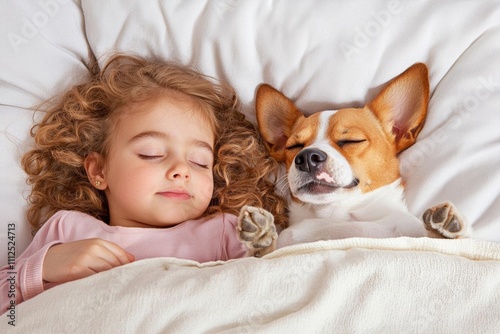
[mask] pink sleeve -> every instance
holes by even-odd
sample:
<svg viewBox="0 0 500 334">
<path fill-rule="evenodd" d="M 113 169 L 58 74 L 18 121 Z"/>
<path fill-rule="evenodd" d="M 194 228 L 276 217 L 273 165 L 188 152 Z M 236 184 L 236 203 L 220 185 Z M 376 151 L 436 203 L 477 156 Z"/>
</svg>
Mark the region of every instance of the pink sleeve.
<svg viewBox="0 0 500 334">
<path fill-rule="evenodd" d="M 59 223 L 65 215 L 58 212 L 47 221 L 37 233 L 33 240 L 24 252 L 16 259 L 15 264 L 8 264 L 0 269 L 0 292 L 2 296 L 0 306 L 0 315 L 7 311 L 12 304 L 16 305 L 35 296 L 44 291 L 44 284 L 42 278 L 43 261 L 47 251 L 52 246 L 62 242 L 63 236 L 59 227 Z"/>
<path fill-rule="evenodd" d="M 237 217 L 233 215 L 229 214 L 223 214 L 224 232 L 224 237 L 223 248 L 224 250 L 223 257 L 225 260 L 241 258 L 247 256 L 247 250 L 245 246 L 241 243 L 237 237 L 237 232 L 236 228 L 237 224 Z"/>
</svg>

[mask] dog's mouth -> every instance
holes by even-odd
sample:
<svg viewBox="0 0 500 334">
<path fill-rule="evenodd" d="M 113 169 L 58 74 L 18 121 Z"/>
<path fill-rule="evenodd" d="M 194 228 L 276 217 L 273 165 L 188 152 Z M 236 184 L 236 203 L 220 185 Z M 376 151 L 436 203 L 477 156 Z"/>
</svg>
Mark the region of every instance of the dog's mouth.
<svg viewBox="0 0 500 334">
<path fill-rule="evenodd" d="M 300 192 L 304 192 L 316 194 L 323 194 L 335 192 L 339 189 L 350 189 L 356 187 L 359 183 L 359 181 L 356 177 L 351 183 L 345 186 L 340 186 L 325 182 L 316 180 L 306 183 L 297 189 Z"/>
</svg>

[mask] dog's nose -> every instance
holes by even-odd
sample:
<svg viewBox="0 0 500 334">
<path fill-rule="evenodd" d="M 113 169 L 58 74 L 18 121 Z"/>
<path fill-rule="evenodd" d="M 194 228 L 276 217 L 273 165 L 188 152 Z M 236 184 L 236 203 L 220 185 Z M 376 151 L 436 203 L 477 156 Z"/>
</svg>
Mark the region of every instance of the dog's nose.
<svg viewBox="0 0 500 334">
<path fill-rule="evenodd" d="M 327 154 L 319 149 L 304 149 L 296 156 L 294 161 L 297 169 L 301 171 L 310 173 L 315 170 L 322 163 L 327 160 Z"/>
</svg>

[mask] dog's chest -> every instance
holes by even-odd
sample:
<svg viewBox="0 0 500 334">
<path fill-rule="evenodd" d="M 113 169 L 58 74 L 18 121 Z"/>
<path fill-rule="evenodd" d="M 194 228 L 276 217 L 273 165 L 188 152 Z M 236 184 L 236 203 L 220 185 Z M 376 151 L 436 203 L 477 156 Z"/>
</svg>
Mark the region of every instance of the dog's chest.
<svg viewBox="0 0 500 334">
<path fill-rule="evenodd" d="M 289 224 L 291 225 L 311 219 L 327 219 L 333 222 L 351 221 L 352 217 L 349 208 L 338 205 L 333 204 L 321 205 L 316 205 L 305 203 L 300 203 L 292 202 L 289 206 L 290 217 Z"/>
</svg>

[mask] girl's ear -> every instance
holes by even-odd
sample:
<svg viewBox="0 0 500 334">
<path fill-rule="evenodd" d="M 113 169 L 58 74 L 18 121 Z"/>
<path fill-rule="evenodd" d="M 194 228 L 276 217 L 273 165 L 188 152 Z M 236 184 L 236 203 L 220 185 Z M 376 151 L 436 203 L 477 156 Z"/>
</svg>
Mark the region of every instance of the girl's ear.
<svg viewBox="0 0 500 334">
<path fill-rule="evenodd" d="M 97 152 L 92 152 L 84 159 L 84 167 L 86 171 L 89 180 L 92 185 L 96 188 L 100 190 L 104 190 L 107 188 L 107 184 L 104 175 L 103 171 L 104 161 L 103 157 Z"/>
</svg>

